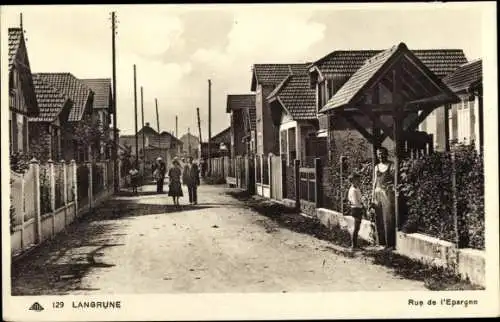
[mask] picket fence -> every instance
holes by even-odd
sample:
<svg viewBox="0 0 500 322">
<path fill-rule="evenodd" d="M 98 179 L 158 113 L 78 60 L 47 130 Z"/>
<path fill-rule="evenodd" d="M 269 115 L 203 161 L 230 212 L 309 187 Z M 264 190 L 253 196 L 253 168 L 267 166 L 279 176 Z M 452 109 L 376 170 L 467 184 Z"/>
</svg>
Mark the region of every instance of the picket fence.
<svg viewBox="0 0 500 322">
<path fill-rule="evenodd" d="M 41 164 L 36 160 L 32 160 L 24 173 L 18 173 L 11 171 L 11 255 L 15 257 L 51 238 L 63 230 L 78 217 L 84 214 L 105 200 L 112 194 L 114 189 L 113 168 L 113 162 L 107 161 L 79 164 L 72 160 L 69 164 L 64 161 L 58 162 L 49 161 L 45 164 Z M 119 180 L 119 186 L 123 187 L 126 181 L 120 175 Z"/>
</svg>

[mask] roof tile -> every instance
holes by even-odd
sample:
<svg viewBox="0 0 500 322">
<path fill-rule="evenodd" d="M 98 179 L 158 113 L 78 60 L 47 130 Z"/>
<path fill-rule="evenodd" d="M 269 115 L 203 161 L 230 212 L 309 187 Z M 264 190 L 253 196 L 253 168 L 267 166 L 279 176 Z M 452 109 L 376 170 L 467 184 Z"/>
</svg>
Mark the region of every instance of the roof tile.
<svg viewBox="0 0 500 322">
<path fill-rule="evenodd" d="M 284 107 L 291 115 L 293 119 L 297 120 L 314 119 L 317 117 L 316 108 L 316 96 L 315 89 L 310 89 L 309 79 L 309 75 L 291 75 L 284 80 L 267 98 L 277 97 Z"/>
<path fill-rule="evenodd" d="M 324 75 L 333 74 L 342 74 L 350 76 L 356 72 L 364 63 L 368 59 L 384 51 L 385 50 L 338 50 L 331 53 L 312 64 L 308 67 L 316 66 Z M 440 78 L 445 76 L 452 72 L 461 65 L 468 62 L 462 49 L 421 49 L 412 51 L 430 70 Z"/>
<path fill-rule="evenodd" d="M 94 92 L 94 98 L 93 103 L 94 109 L 110 109 L 111 89 L 111 79 L 107 78 L 101 78 L 99 79 L 82 79 L 83 83 Z"/>
<path fill-rule="evenodd" d="M 474 83 L 480 81 L 482 78 L 482 60 L 480 59 L 465 64 L 461 66 L 452 73 L 443 78 L 443 82 L 452 90 L 455 92 L 458 92 L 466 89 Z"/>
<path fill-rule="evenodd" d="M 40 77 L 44 82 L 49 84 L 56 88 L 63 94 L 68 97 L 73 101 L 73 106 L 70 112 L 68 120 L 72 122 L 81 120 L 89 97 L 93 92 L 79 79 L 69 73 L 38 73 L 34 74 Z"/>
<path fill-rule="evenodd" d="M 291 74 L 307 74 L 308 63 L 301 63 L 297 64 L 255 64 L 253 68 L 254 70 L 254 75 L 256 78 L 257 82 L 263 85 L 276 85 L 280 83 L 286 77 Z"/>
<path fill-rule="evenodd" d="M 21 41 L 21 37 L 22 39 L 23 35 L 21 28 L 8 28 L 8 46 L 9 69 L 10 71 L 12 67 Z"/>
<path fill-rule="evenodd" d="M 61 93 L 55 88 L 47 83 L 46 84 L 40 76 L 35 75 L 33 78 L 33 82 L 35 90 L 37 100 L 39 108 L 39 115 L 36 117 L 30 117 L 29 120 L 31 122 L 52 122 L 59 115 L 68 99 L 69 98 Z"/>
</svg>

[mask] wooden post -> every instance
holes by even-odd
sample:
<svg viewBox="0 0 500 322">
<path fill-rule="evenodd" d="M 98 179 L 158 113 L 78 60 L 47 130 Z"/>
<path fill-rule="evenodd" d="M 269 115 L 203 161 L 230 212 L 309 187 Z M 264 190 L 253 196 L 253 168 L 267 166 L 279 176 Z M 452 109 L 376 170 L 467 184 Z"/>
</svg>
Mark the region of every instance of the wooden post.
<svg viewBox="0 0 500 322">
<path fill-rule="evenodd" d="M 21 249 L 24 249 L 24 224 L 25 212 L 25 208 L 26 198 L 24 198 L 25 194 L 25 174 L 22 174 L 21 179 L 21 196 L 23 196 L 23 198 L 21 198 L 22 203 L 21 212 Z M 30 172 L 32 172 L 32 166 L 30 163 Z"/>
<path fill-rule="evenodd" d="M 452 210 L 454 223 L 455 243 L 456 247 L 460 249 L 460 233 L 458 219 L 458 206 L 457 197 L 456 168 L 456 160 L 455 151 L 452 151 L 451 153 L 452 179 Z"/>
<path fill-rule="evenodd" d="M 78 192 L 77 172 L 77 167 L 76 162 L 73 158 L 70 162 L 72 170 L 73 180 L 72 180 L 73 185 L 72 190 L 74 194 L 74 197 L 73 197 L 75 204 L 75 217 L 77 216 L 79 207 Z"/>
<path fill-rule="evenodd" d="M 49 159 L 48 161 L 49 167 L 50 188 L 50 199 L 52 211 L 51 219 L 52 225 L 52 232 L 51 236 L 52 238 L 55 234 L 55 214 L 56 210 L 55 199 L 55 193 L 56 189 L 55 184 L 55 177 L 54 164 L 53 160 Z"/>
<path fill-rule="evenodd" d="M 68 185 L 67 178 L 67 166 L 65 160 L 61 160 L 60 163 L 62 167 L 63 173 L 63 202 L 64 206 L 66 207 L 68 203 L 67 186 Z M 67 224 L 67 210 L 65 207 L 64 222 L 64 225 L 66 228 Z"/>
<path fill-rule="evenodd" d="M 478 90 L 478 117 L 479 137 L 479 150 L 482 156 L 483 153 L 484 141 L 484 122 L 483 101 L 483 88 L 481 84 Z"/>
<path fill-rule="evenodd" d="M 113 137 L 114 145 L 112 151 L 112 160 L 116 161 L 118 157 L 118 136 L 117 117 L 116 98 L 117 94 L 116 87 L 117 83 L 116 79 L 116 47 L 115 43 L 116 29 L 116 13 L 112 11 L 112 74 L 113 78 L 112 87 L 112 98 L 113 120 Z M 118 182 L 119 170 L 115 163 L 113 166 L 113 176 L 114 180 L 113 184 L 115 194 L 119 189 Z"/>
<path fill-rule="evenodd" d="M 294 161 L 295 181 L 295 196 L 296 194 L 295 206 L 297 210 L 300 210 L 300 160 L 296 159 Z"/>
<path fill-rule="evenodd" d="M 269 190 L 270 192 L 269 197 L 272 198 L 274 197 L 273 193 L 273 189 L 272 172 L 272 159 L 273 155 L 271 152 L 268 156 L 268 178 Z"/>
<path fill-rule="evenodd" d="M 35 211 L 36 233 L 36 239 L 38 244 L 42 242 L 43 238 L 42 233 L 41 210 L 41 202 L 40 197 L 41 199 L 40 184 L 40 166 L 37 160 L 33 158 L 30 162 L 30 167 L 34 167 L 34 173 L 35 195 Z"/>
<path fill-rule="evenodd" d="M 393 73 L 393 82 L 394 86 L 393 93 L 393 100 L 395 104 L 393 111 L 393 125 L 395 147 L 394 174 L 394 201 L 395 223 L 393 240 L 387 240 L 386 242 L 389 247 L 397 246 L 395 244 L 399 223 L 399 191 L 398 187 L 399 183 L 400 167 L 401 150 L 402 128 L 402 122 L 401 111 L 403 107 L 401 93 L 401 67 L 397 65 Z"/>
<path fill-rule="evenodd" d="M 93 202 L 93 171 L 92 162 L 88 162 L 87 165 L 87 166 L 89 170 L 89 184 L 88 188 L 89 202 L 89 211 L 91 210 Z"/>
<path fill-rule="evenodd" d="M 444 107 L 444 119 L 445 117 L 444 125 L 445 147 L 445 151 L 450 151 L 450 130 L 449 117 L 451 106 L 450 104 L 446 104 Z"/>
<path fill-rule="evenodd" d="M 315 158 L 314 162 L 315 172 L 315 198 L 316 208 L 320 208 L 323 206 L 323 202 L 322 197 L 323 197 L 322 190 L 322 168 L 321 159 L 319 158 Z"/>
<path fill-rule="evenodd" d="M 339 171 L 340 175 L 340 192 L 339 190 L 340 198 L 340 206 L 341 214 L 344 214 L 344 202 L 343 183 L 343 171 L 344 157 L 342 154 L 339 159 L 340 167 Z"/>
</svg>

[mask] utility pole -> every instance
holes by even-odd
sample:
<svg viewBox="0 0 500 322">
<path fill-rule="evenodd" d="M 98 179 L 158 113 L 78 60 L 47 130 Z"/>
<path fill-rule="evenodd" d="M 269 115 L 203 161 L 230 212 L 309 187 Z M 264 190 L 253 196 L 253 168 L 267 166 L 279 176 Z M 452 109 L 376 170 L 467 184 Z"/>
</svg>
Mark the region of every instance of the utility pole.
<svg viewBox="0 0 500 322">
<path fill-rule="evenodd" d="M 116 96 L 117 96 L 116 91 L 116 44 L 115 40 L 116 32 L 116 14 L 114 11 L 111 13 L 112 23 L 112 79 L 112 95 L 113 127 L 113 138 L 112 159 L 114 164 L 113 169 L 114 187 L 114 191 L 116 194 L 119 190 L 119 180 L 118 157 L 118 134 L 117 119 Z"/>
<path fill-rule="evenodd" d="M 178 117 L 176 114 L 175 121 L 175 135 L 178 139 Z"/>
<path fill-rule="evenodd" d="M 137 110 L 137 97 L 136 78 L 136 66 L 135 64 L 133 65 L 134 69 L 134 106 L 135 126 L 135 144 L 136 158 L 135 156 L 136 162 L 136 167 L 139 167 L 139 163 L 138 154 L 139 153 L 138 148 L 138 129 Z"/>
<path fill-rule="evenodd" d="M 208 173 L 210 176 L 211 172 L 211 161 L 210 163 L 211 155 L 211 81 L 209 78 L 208 83 Z"/>
<path fill-rule="evenodd" d="M 191 156 L 191 150 L 190 135 L 190 128 L 188 128 L 188 156 Z"/>
<path fill-rule="evenodd" d="M 144 165 L 146 161 L 145 147 L 145 143 L 144 120 L 144 106 L 143 91 L 143 87 L 142 85 L 140 89 L 141 91 L 141 106 L 142 124 L 142 132 L 143 130 L 142 137 L 142 142 L 143 160 Z"/>
<path fill-rule="evenodd" d="M 158 141 L 159 139 L 158 144 L 161 152 L 161 137 L 159 121 L 158 104 L 157 98 L 155 98 L 156 117 L 157 125 L 157 129 L 159 136 Z M 166 163 L 166 158 L 165 161 Z"/>
<path fill-rule="evenodd" d="M 199 137 L 200 147 L 199 156 L 197 157 L 201 158 L 201 154 L 202 138 L 201 129 L 200 118 L 200 114 L 199 107 L 197 107 L 197 119 L 198 123 Z"/>
</svg>

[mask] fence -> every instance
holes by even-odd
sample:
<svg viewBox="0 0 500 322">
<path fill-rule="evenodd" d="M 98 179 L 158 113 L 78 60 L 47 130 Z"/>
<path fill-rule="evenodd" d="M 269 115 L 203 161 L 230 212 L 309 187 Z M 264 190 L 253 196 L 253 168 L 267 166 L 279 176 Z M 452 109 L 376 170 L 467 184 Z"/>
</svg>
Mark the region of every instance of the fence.
<svg viewBox="0 0 500 322">
<path fill-rule="evenodd" d="M 271 198 L 279 200 L 283 199 L 283 164 L 281 156 L 270 156 L 270 166 L 271 172 L 270 174 L 271 180 L 270 184 L 271 188 Z"/>
<path fill-rule="evenodd" d="M 41 164 L 36 160 L 32 160 L 27 170 L 23 173 L 18 173 L 11 171 L 11 251 L 14 256 L 52 237 L 62 230 L 78 216 L 93 207 L 113 193 L 113 162 L 105 162 L 82 164 L 49 161 L 47 164 Z"/>
<path fill-rule="evenodd" d="M 211 175 L 217 177 L 221 177 L 225 179 L 230 173 L 231 164 L 231 160 L 228 156 L 224 156 L 222 157 L 212 158 L 207 161 L 210 162 Z"/>
</svg>

